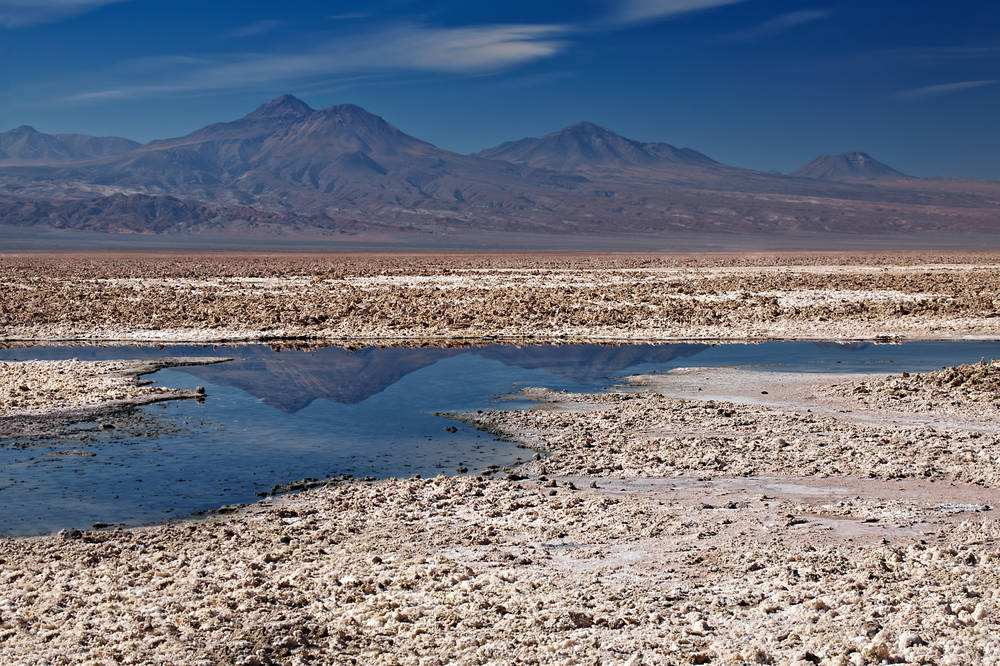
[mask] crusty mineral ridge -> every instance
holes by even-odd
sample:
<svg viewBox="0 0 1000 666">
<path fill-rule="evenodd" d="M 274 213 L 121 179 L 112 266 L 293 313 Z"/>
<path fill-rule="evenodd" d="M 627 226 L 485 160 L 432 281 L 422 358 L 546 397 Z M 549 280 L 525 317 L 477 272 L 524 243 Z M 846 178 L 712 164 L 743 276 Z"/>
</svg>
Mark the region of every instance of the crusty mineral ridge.
<svg viewBox="0 0 1000 666">
<path fill-rule="evenodd" d="M 1000 361 L 984 361 L 979 363 L 956 366 L 928 373 L 904 373 L 887 377 L 871 378 L 835 387 L 833 393 L 848 397 L 866 406 L 888 408 L 926 413 L 950 414 L 988 418 L 1000 418 Z"/>
<path fill-rule="evenodd" d="M 377 256 L 321 255 L 233 255 L 183 257 L 178 255 L 0 256 L 0 340 L 52 340 L 61 339 L 175 341 L 304 339 L 346 341 L 483 338 L 624 340 L 809 338 L 832 339 L 1000 337 L 1000 272 L 994 255 L 810 255 L 602 256 L 548 255 Z"/>
<path fill-rule="evenodd" d="M 0 437 L 27 434 L 56 434 L 59 424 L 83 419 L 91 420 L 103 414 L 160 401 L 201 397 L 203 391 L 161 387 L 149 382 L 139 380 L 141 376 L 162 368 L 183 365 L 203 365 L 224 362 L 226 358 L 177 357 L 142 361 L 82 361 L 77 359 L 53 361 L 0 361 Z"/>
</svg>

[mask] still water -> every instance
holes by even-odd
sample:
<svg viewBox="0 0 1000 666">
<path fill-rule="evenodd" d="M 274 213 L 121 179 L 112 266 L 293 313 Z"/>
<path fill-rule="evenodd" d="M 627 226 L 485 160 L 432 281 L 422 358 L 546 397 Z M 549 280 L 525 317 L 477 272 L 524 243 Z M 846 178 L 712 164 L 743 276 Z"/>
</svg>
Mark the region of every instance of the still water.
<svg viewBox="0 0 1000 666">
<path fill-rule="evenodd" d="M 280 349 L 264 345 L 84 346 L 43 346 L 0 349 L 1 360 L 80 358 L 89 360 L 197 356 L 233 357 L 232 363 L 163 370 L 149 377 L 158 384 L 173 387 L 206 387 L 205 401 L 176 401 L 144 407 L 109 431 L 92 422 L 59 439 L 0 440 L 0 534 L 37 534 L 69 527 L 87 528 L 95 523 L 135 525 L 182 517 L 228 504 L 252 501 L 276 485 L 308 477 L 322 478 L 344 474 L 379 477 L 448 474 L 513 463 L 530 453 L 435 414 L 525 404 L 501 399 L 529 385 L 576 392 L 607 389 L 626 375 L 661 372 L 684 366 L 741 366 L 778 371 L 843 372 L 919 371 L 1000 356 L 1000 342 L 915 342 L 896 345 L 778 342 L 755 345 L 738 344 L 532 345 L 490 345 L 454 348 Z"/>
</svg>

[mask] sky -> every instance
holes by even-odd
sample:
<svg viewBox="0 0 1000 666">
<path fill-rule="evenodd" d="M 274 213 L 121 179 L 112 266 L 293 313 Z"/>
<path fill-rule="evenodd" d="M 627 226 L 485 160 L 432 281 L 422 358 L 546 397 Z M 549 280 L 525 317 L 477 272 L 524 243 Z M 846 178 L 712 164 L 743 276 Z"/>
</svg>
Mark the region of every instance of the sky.
<svg viewBox="0 0 1000 666">
<path fill-rule="evenodd" d="M 270 98 L 290 92 L 317 108 L 348 102 L 358 104 L 411 134 L 453 151 L 472 152 L 508 140 L 544 134 L 586 119 L 631 138 L 692 147 L 726 163 L 763 170 L 790 171 L 819 155 L 860 149 L 912 175 L 1000 179 L 1000 3 L 990 0 L 545 0 L 472 0 L 347 2 L 340 0 L 0 0 L 0 131 L 27 123 L 42 131 L 118 135 L 142 141 L 182 135 L 209 123 L 238 118 Z"/>
</svg>

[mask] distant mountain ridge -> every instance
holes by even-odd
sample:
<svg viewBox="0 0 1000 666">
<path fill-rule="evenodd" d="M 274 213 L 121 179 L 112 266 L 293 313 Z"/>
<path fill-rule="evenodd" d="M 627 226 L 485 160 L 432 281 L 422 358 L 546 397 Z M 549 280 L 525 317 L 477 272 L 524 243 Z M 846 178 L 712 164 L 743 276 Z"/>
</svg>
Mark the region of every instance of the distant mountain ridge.
<svg viewBox="0 0 1000 666">
<path fill-rule="evenodd" d="M 569 171 L 592 168 L 608 168 L 655 167 L 661 165 L 680 165 L 700 167 L 719 166 L 718 162 L 699 152 L 688 148 L 678 148 L 666 143 L 644 143 L 623 137 L 608 129 L 589 122 L 582 122 L 538 138 L 527 138 L 506 143 L 478 152 L 477 156 L 561 171 Z"/>
<path fill-rule="evenodd" d="M 170 232 L 231 229 L 236 227 L 247 230 L 269 230 L 273 232 L 294 228 L 322 227 L 322 220 L 288 214 L 278 214 L 238 205 L 218 205 L 166 195 L 116 194 L 85 199 L 36 199 L 0 196 L 0 224 L 42 226 L 93 231 L 106 231 L 110 228 L 123 233 L 151 234 Z"/>
<path fill-rule="evenodd" d="M 572 186 L 574 180 L 561 175 L 541 173 L 512 164 L 449 152 L 406 134 L 379 117 L 355 105 L 345 104 L 318 110 L 288 95 L 272 100 L 236 121 L 212 124 L 182 137 L 153 141 L 132 152 L 95 164 L 46 175 L 67 179 L 109 182 L 149 194 L 186 194 L 230 204 L 255 204 L 271 210 L 317 215 L 335 203 L 353 208 L 372 206 L 399 206 L 407 208 L 431 202 L 436 206 L 462 204 L 503 205 L 540 187 Z"/>
<path fill-rule="evenodd" d="M 852 179 L 869 180 L 898 179 L 910 177 L 888 165 L 875 159 L 865 152 L 857 151 L 821 156 L 796 171 L 791 175 L 802 177 L 829 180 L 848 180 Z"/>
<path fill-rule="evenodd" d="M 890 233 L 929 230 L 1000 230 L 1000 183 L 912 180 L 863 153 L 824 157 L 792 176 L 728 166 L 692 149 L 630 139 L 592 123 L 580 123 L 539 138 L 521 139 L 470 156 L 453 152 L 403 132 L 379 116 L 351 103 L 317 109 L 287 94 L 265 103 L 238 119 L 212 124 L 185 135 L 138 145 L 131 141 L 42 134 L 25 127 L 5 134 L 3 146 L 17 159 L 0 160 L 0 224 L 121 233 L 173 233 L 346 234 L 384 237 L 405 233 L 441 239 L 453 234 L 522 233 L 559 235 L 684 234 Z"/>
<path fill-rule="evenodd" d="M 0 160 L 16 160 L 25 161 L 38 160 L 61 161 L 93 159 L 123 154 L 136 149 L 142 145 L 137 142 L 118 137 L 99 137 L 80 134 L 48 134 L 40 132 L 29 126 L 25 125 L 6 132 L 0 132 Z"/>
</svg>

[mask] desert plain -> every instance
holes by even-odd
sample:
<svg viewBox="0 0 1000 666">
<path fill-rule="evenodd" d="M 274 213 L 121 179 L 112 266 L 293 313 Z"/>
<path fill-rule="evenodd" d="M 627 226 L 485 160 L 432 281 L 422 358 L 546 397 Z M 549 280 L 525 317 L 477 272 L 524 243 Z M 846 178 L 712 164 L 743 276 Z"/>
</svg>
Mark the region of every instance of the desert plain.
<svg viewBox="0 0 1000 666">
<path fill-rule="evenodd" d="M 433 478 L 339 479 L 203 517 L 141 527 L 70 530 L 48 536 L 0 539 L 0 662 L 13 664 L 602 663 L 987 664 L 1000 662 L 1000 491 L 1000 365 L 988 360 L 929 372 L 868 375 L 694 368 L 632 378 L 607 393 L 573 394 L 526 388 L 533 406 L 446 415 L 522 445 L 532 454 L 526 464 Z M 482 341 L 709 341 L 1000 339 L 1000 255 L 917 252 L 657 255 L 480 254 L 440 255 L 69 254 L 0 256 L 0 338 L 12 346 L 36 343 L 306 342 L 349 346 L 475 344 Z M 0 363 L 0 419 L 5 436 L 43 420 L 88 419 L 162 399 L 213 399 L 148 384 L 149 364 L 34 361 Z"/>
</svg>

